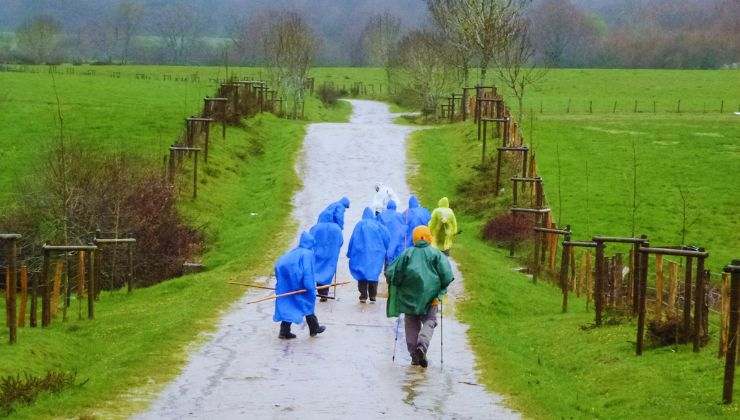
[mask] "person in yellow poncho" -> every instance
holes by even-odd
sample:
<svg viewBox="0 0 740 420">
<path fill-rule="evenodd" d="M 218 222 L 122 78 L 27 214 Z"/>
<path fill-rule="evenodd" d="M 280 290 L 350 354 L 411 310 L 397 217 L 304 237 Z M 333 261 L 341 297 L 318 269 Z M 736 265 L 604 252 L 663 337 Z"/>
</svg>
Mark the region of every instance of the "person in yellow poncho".
<svg viewBox="0 0 740 420">
<path fill-rule="evenodd" d="M 438 203 L 438 207 L 432 212 L 430 221 L 428 225 L 432 234 L 432 245 L 447 255 L 452 247 L 455 237 L 459 233 L 457 221 L 454 213 L 449 206 L 449 201 L 447 197 L 442 197 Z"/>
</svg>

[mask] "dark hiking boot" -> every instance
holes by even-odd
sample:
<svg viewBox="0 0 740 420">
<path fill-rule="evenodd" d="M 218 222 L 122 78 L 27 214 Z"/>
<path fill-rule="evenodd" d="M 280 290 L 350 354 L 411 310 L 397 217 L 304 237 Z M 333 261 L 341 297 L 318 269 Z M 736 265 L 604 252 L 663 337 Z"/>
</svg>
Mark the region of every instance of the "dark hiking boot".
<svg viewBox="0 0 740 420">
<path fill-rule="evenodd" d="M 376 302 L 376 298 L 375 297 L 371 297 L 369 298 L 370 302 Z"/>
<path fill-rule="evenodd" d="M 359 299 L 360 303 L 365 303 L 367 302 L 367 298 L 360 296 Z"/>
<path fill-rule="evenodd" d="M 415 356 L 418 362 L 418 365 L 422 366 L 423 368 L 427 368 L 428 366 L 428 361 L 426 357 L 426 353 L 425 351 L 422 347 L 418 347 L 415 351 Z"/>
<path fill-rule="evenodd" d="M 415 351 L 410 355 L 411 357 L 411 366 L 416 366 L 420 365 L 418 358 L 416 355 L 416 351 Z"/>
<path fill-rule="evenodd" d="M 312 333 L 310 333 L 310 336 L 313 337 L 317 336 L 319 334 L 323 333 L 326 329 L 326 327 L 321 325 Z"/>
<path fill-rule="evenodd" d="M 314 337 L 322 333 L 326 330 L 326 327 L 319 325 L 318 318 L 314 315 L 309 315 L 305 317 L 309 328 L 310 337 Z"/>
<path fill-rule="evenodd" d="M 279 336 L 280 339 L 292 339 L 297 338 L 295 334 L 291 333 L 291 324 L 288 322 L 282 322 L 281 324 Z"/>
<path fill-rule="evenodd" d="M 321 297 L 320 300 L 320 302 L 326 302 L 328 299 L 324 297 Z"/>
</svg>

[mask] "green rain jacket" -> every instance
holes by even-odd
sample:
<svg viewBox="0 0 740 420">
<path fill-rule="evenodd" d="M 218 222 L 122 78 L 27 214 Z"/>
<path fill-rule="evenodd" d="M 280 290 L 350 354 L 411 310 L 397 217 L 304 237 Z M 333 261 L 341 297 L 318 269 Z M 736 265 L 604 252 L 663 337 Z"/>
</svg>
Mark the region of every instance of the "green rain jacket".
<svg viewBox="0 0 740 420">
<path fill-rule="evenodd" d="M 395 317 L 402 313 L 412 315 L 421 315 L 426 314 L 432 301 L 436 298 L 441 298 L 446 292 L 449 285 L 454 279 L 449 261 L 445 255 L 424 241 L 420 241 L 413 247 L 408 249 L 395 260 L 386 270 L 386 276 L 389 286 L 389 296 L 387 302 L 387 317 Z"/>
</svg>

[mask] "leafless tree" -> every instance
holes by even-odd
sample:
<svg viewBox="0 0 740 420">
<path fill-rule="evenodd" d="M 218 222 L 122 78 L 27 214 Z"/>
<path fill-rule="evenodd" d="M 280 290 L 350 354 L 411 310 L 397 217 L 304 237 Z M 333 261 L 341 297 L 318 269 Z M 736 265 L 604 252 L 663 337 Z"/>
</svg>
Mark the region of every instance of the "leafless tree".
<svg viewBox="0 0 740 420">
<path fill-rule="evenodd" d="M 158 10 L 155 30 L 162 36 L 168 61 L 172 63 L 182 63 L 186 62 L 200 38 L 202 33 L 203 27 L 201 18 L 194 7 L 190 4 L 185 2 L 180 1 L 170 3 Z"/>
<path fill-rule="evenodd" d="M 454 85 L 453 64 L 449 59 L 447 52 L 449 45 L 442 34 L 428 30 L 415 30 L 404 36 L 396 47 L 390 61 L 389 70 L 389 84 L 393 90 L 400 92 L 405 96 L 410 96 L 414 105 L 421 106 L 424 112 L 429 113 L 434 112 L 441 98 L 449 93 Z"/>
<path fill-rule="evenodd" d="M 453 19 L 453 13 L 452 9 L 454 2 L 443 0 L 426 0 L 428 9 L 437 27 L 446 37 L 450 45 L 453 47 L 458 58 L 460 78 L 459 76 L 461 86 L 467 86 L 469 81 L 469 76 L 471 63 L 474 57 L 473 48 L 474 41 L 467 37 L 468 33 L 460 29 L 459 21 Z"/>
<path fill-rule="evenodd" d="M 266 23 L 262 38 L 263 48 L 267 63 L 274 85 L 279 87 L 279 90 L 293 100 L 295 117 L 297 103 L 303 100 L 304 94 L 304 88 L 308 75 L 309 70 L 319 46 L 319 42 L 310 26 L 306 22 L 301 15 L 296 12 L 273 12 Z"/>
<path fill-rule="evenodd" d="M 401 30 L 401 22 L 399 18 L 388 12 L 371 16 L 366 25 L 362 34 L 362 43 L 365 54 L 367 64 L 376 67 L 387 67 L 391 53 L 400 36 Z"/>
<path fill-rule="evenodd" d="M 115 15 L 115 28 L 116 38 L 120 43 L 120 60 L 122 64 L 127 64 L 133 40 L 139 28 L 144 13 L 144 9 L 142 5 L 136 1 L 130 0 L 122 0 L 118 5 Z"/>
<path fill-rule="evenodd" d="M 537 51 L 542 61 L 551 66 L 558 66 L 563 64 L 567 53 L 574 50 L 578 46 L 594 40 L 597 30 L 594 23 L 585 12 L 580 9 L 569 0 L 543 0 L 531 13 L 531 34 L 533 42 L 537 45 Z"/>
<path fill-rule="evenodd" d="M 547 74 L 547 68 L 536 66 L 533 58 L 534 54 L 534 49 L 528 33 L 528 20 L 519 17 L 514 24 L 515 28 L 509 40 L 495 56 L 497 78 L 512 92 L 517 99 L 519 121 L 523 120 L 524 98 L 527 87 L 541 80 Z"/>
<path fill-rule="evenodd" d="M 494 59 L 495 54 L 503 49 L 512 37 L 516 29 L 516 24 L 530 0 L 427 0 L 427 5 L 436 22 L 451 43 L 477 59 L 480 67 L 480 84 L 485 83 L 488 68 Z"/>
<path fill-rule="evenodd" d="M 61 28 L 58 22 L 50 16 L 38 16 L 25 22 L 18 27 L 16 31 L 16 39 L 19 50 L 31 60 L 36 63 L 49 63 L 53 58 L 58 42 L 58 38 Z"/>
<path fill-rule="evenodd" d="M 239 62 L 249 64 L 264 64 L 264 49 L 259 40 L 264 39 L 270 15 L 270 13 L 264 10 L 251 11 L 248 15 L 242 15 L 234 17 L 229 25 L 229 31 L 234 51 Z"/>
</svg>

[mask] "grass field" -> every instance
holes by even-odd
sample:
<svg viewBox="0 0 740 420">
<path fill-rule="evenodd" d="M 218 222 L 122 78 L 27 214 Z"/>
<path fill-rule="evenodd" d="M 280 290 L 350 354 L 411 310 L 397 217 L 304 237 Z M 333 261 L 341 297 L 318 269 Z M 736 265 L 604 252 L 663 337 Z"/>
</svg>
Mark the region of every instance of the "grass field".
<svg viewBox="0 0 740 420">
<path fill-rule="evenodd" d="M 203 259 L 207 272 L 178 278 L 127 295 L 123 292 L 104 292 L 96 306 L 96 321 L 56 321 L 50 329 L 20 328 L 17 345 L 0 347 L 0 376 L 27 373 L 41 374 L 50 369 L 77 371 L 79 382 L 87 381 L 83 386 L 55 395 L 43 395 L 31 407 L 17 407 L 15 414 L 18 418 L 95 416 L 124 416 L 145 404 L 148 397 L 176 373 L 186 358 L 186 349 L 216 322 L 218 315 L 245 291 L 225 283 L 231 277 L 245 278 L 269 272 L 273 261 L 295 234 L 290 219 L 292 195 L 299 184 L 295 174 L 295 160 L 303 138 L 306 121 L 287 121 L 267 114 L 248 120 L 243 127 L 229 127 L 226 142 L 219 137 L 220 128 L 214 128 L 208 167 L 200 176 L 198 201 L 182 200 L 180 207 L 190 224 L 204 230 L 207 246 Z M 156 164 L 182 127 L 182 118 L 200 109 L 202 97 L 213 92 L 216 83 L 197 84 L 61 75 L 56 81 L 62 103 L 67 133 L 100 153 L 123 151 L 139 155 Z M 2 178 L 5 182 L 33 173 L 33 163 L 42 157 L 55 128 L 55 103 L 49 74 L 0 73 L 3 88 L 9 80 L 12 100 L 4 103 L 0 139 L 4 153 L 1 162 L 12 162 L 12 166 L 3 165 Z M 306 105 L 307 117 L 317 121 L 345 121 L 351 108 L 344 102 L 329 110 L 313 98 Z M 11 198 L 15 192 L 3 183 L 1 191 Z M 7 343 L 7 329 L 0 330 L 0 342 Z"/>
<path fill-rule="evenodd" d="M 647 233 L 655 244 L 676 244 L 680 229 L 678 183 L 689 193 L 687 241 L 708 247 L 713 270 L 740 254 L 736 209 L 740 199 L 737 192 L 740 125 L 730 111 L 737 107 L 737 71 L 557 70 L 532 91 L 525 108 L 535 111 L 523 122 L 525 134 L 538 151 L 538 163 L 556 219 L 572 225 L 578 239 L 595 234 L 626 234 L 631 229 L 632 139 L 638 150 L 638 192 L 637 233 Z M 214 142 L 210 175 L 202 177 L 197 203 L 183 202 L 182 210 L 195 226 L 203 226 L 208 236 L 207 272 L 166 282 L 130 295 L 107 293 L 101 297 L 96 322 L 57 322 L 49 331 L 22 329 L 18 345 L 0 350 L 0 375 L 51 369 L 77 369 L 86 385 L 58 396 L 44 396 L 32 407 L 18 409 L 19 417 L 124 414 L 143 403 L 140 396 L 160 386 L 180 369 L 187 345 L 212 326 L 219 313 L 243 292 L 225 286 L 224 279 L 234 275 L 247 276 L 264 271 L 294 230 L 289 228 L 290 198 L 297 185 L 293 164 L 305 123 L 260 116 L 243 129 L 230 128 L 227 143 Z M 515 406 L 536 417 L 704 417 L 737 414 L 737 407 L 720 407 L 721 364 L 714 356 L 715 342 L 697 357 L 684 346 L 649 351 L 641 360 L 632 356 L 633 324 L 581 332 L 593 316 L 584 310 L 558 315 L 559 293 L 547 285 L 532 286 L 513 270 L 513 262 L 477 239 L 482 221 L 461 214 L 464 231 L 454 255 L 461 262 L 471 299 L 462 307 L 488 385 L 511 395 Z M 56 78 L 67 135 L 102 153 L 127 150 L 157 164 L 183 126 L 183 118 L 200 110 L 203 96 L 213 93 L 226 69 L 214 67 L 78 66 L 74 75 L 60 74 Z M 0 202 L 12 202 L 15 181 L 30 176 L 39 165 L 57 130 L 55 95 L 47 68 L 36 68 L 37 73 L 0 73 Z M 412 154 L 422 165 L 412 184 L 429 206 L 442 195 L 457 199 L 457 188 L 480 158 L 472 124 L 456 124 L 419 134 L 412 142 Z M 323 68 L 313 70 L 318 85 L 326 80 L 349 87 L 355 80 L 374 85 L 380 98 L 380 84 L 386 85 L 383 69 Z M 307 121 L 343 121 L 350 111 L 347 104 L 326 110 L 313 98 L 307 104 Z M 250 139 L 263 144 L 265 153 L 237 160 L 234 151 L 248 149 Z M 259 69 L 231 68 L 229 72 L 248 79 L 263 76 Z M 725 98 L 725 115 L 703 112 L 703 104 L 717 104 Z M 659 113 L 632 112 L 635 98 L 642 112 L 656 99 Z M 164 74 L 183 80 L 197 73 L 201 81 L 161 81 Z M 683 115 L 673 112 L 673 104 L 682 98 Z M 626 104 L 612 114 L 613 101 Z M 573 308 L 584 308 L 584 301 L 574 300 Z M 147 80 L 135 79 L 140 72 L 152 76 Z M 255 220 L 243 221 L 248 213 L 256 213 Z M 594 115 L 588 113 L 588 101 L 593 101 Z M 588 162 L 588 189 L 583 177 Z M 92 68 L 96 76 L 80 75 Z M 0 343 L 8 339 L 3 328 Z"/>
<path fill-rule="evenodd" d="M 687 418 L 734 417 L 738 416 L 738 404 L 727 407 L 720 405 L 723 365 L 716 357 L 716 339 L 699 354 L 693 354 L 689 345 L 647 350 L 641 358 L 634 356 L 635 325 L 631 323 L 597 329 L 580 329 L 593 321 L 593 311 L 586 311 L 584 299 L 571 299 L 571 313 L 560 314 L 560 293 L 549 284 L 534 284 L 516 270 L 519 264 L 505 256 L 506 252 L 486 244 L 478 236 L 484 220 L 458 212 L 458 220 L 463 231 L 452 253 L 460 266 L 465 279 L 467 298 L 461 306 L 462 319 L 470 325 L 469 336 L 476 352 L 484 381 L 492 390 L 504 393 L 510 397 L 509 403 L 529 417 L 546 418 Z M 453 209 L 460 205 L 458 187 L 474 175 L 471 167 L 480 161 L 480 146 L 462 135 L 466 130 L 459 124 L 415 133 L 410 144 L 410 155 L 418 167 L 411 175 L 412 188 L 419 194 L 424 204 L 433 205 L 441 195 L 450 197 Z"/>
<path fill-rule="evenodd" d="M 10 198 L 30 175 L 43 165 L 46 151 L 56 140 L 58 133 L 57 103 L 54 86 L 59 97 L 63 118 L 65 136 L 97 153 L 126 152 L 143 158 L 158 165 L 184 127 L 184 119 L 201 111 L 204 97 L 215 93 L 218 83 L 208 78 L 224 78 L 225 70 L 217 68 L 146 66 L 115 67 L 111 66 L 75 66 L 76 75 L 59 74 L 53 79 L 45 67 L 32 67 L 38 73 L 0 72 L 0 172 L 0 202 Z M 349 106 L 343 102 L 331 109 L 323 108 L 315 98 L 309 98 L 306 105 L 306 120 L 332 121 L 345 119 L 349 112 Z M 135 73 L 170 74 L 175 78 L 199 73 L 203 75 L 198 83 L 135 79 Z M 97 76 L 82 76 L 81 72 L 95 69 Z M 113 78 L 106 75 L 121 70 L 121 78 Z"/>
<path fill-rule="evenodd" d="M 178 371 L 186 356 L 185 350 L 203 332 L 211 328 L 220 313 L 245 290 L 226 284 L 227 280 L 235 276 L 247 277 L 268 272 L 273 260 L 294 233 L 290 226 L 291 198 L 298 184 L 294 171 L 294 164 L 304 131 L 304 123 L 281 120 L 271 116 L 260 116 L 250 121 L 246 129 L 229 128 L 228 141 L 215 147 L 209 164 L 222 169 L 215 175 L 206 176 L 202 183 L 198 201 L 183 203 L 183 210 L 193 224 L 205 227 L 209 248 L 203 259 L 209 271 L 172 280 L 127 295 L 123 292 L 104 292 L 97 307 L 95 321 L 56 321 L 50 329 L 24 328 L 19 331 L 18 345 L 12 346 L 3 345 L 0 354 L 0 376 L 24 372 L 41 373 L 49 369 L 76 370 L 80 380 L 89 380 L 85 385 L 57 396 L 46 395 L 31 407 L 17 408 L 17 417 L 100 415 L 103 419 L 113 415 L 123 415 L 144 404 L 143 396 L 161 386 Z M 264 154 L 241 160 L 235 156 L 244 152 L 252 138 L 264 146 Z M 0 331 L 0 342 L 7 342 L 7 329 Z M 256 213 L 250 220 L 244 220 L 251 213 Z"/>
</svg>

